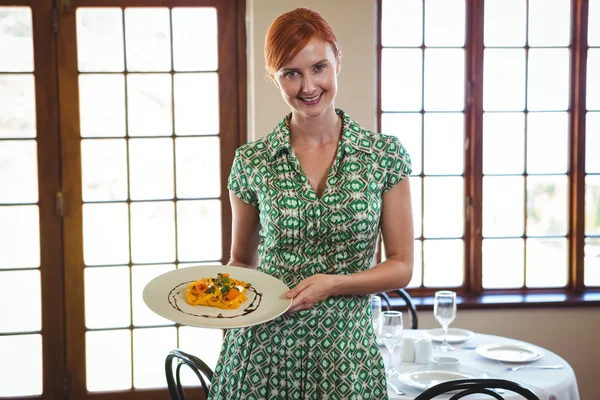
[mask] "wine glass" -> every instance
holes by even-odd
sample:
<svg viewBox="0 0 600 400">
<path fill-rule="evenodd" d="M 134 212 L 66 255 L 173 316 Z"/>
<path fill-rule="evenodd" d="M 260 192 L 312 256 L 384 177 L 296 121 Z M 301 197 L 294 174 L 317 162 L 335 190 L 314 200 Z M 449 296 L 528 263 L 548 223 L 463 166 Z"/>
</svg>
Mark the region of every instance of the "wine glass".
<svg viewBox="0 0 600 400">
<path fill-rule="evenodd" d="M 381 318 L 379 326 L 379 337 L 388 350 L 390 356 L 389 367 L 386 371 L 386 376 L 391 377 L 397 374 L 393 366 L 393 357 L 394 349 L 401 343 L 403 332 L 403 324 L 402 313 L 398 311 L 383 311 L 381 314 Z"/>
<path fill-rule="evenodd" d="M 381 321 L 381 317 L 382 307 L 381 297 L 377 296 L 378 295 L 373 295 L 372 298 L 372 323 L 373 329 L 376 335 L 379 333 L 379 325 Z"/>
<path fill-rule="evenodd" d="M 456 302 L 456 293 L 452 291 L 438 291 L 435 293 L 434 308 L 434 317 L 442 326 L 444 333 L 444 338 L 442 344 L 436 348 L 443 353 L 454 349 L 447 341 L 448 326 L 453 322 L 456 316 L 457 309 Z"/>
</svg>

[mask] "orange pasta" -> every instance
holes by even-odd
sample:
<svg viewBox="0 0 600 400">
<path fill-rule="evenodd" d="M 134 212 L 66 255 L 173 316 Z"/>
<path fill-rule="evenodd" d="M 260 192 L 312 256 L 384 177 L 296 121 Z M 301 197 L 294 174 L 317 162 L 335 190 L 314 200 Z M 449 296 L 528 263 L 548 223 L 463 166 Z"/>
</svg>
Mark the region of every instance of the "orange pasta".
<svg viewBox="0 0 600 400">
<path fill-rule="evenodd" d="M 246 299 L 247 301 L 246 290 L 250 285 L 242 281 L 231 278 L 228 273 L 219 273 L 216 278 L 207 277 L 193 282 L 189 284 L 186 290 L 186 300 L 189 305 L 202 305 L 216 307 L 223 309 L 238 309 Z"/>
</svg>

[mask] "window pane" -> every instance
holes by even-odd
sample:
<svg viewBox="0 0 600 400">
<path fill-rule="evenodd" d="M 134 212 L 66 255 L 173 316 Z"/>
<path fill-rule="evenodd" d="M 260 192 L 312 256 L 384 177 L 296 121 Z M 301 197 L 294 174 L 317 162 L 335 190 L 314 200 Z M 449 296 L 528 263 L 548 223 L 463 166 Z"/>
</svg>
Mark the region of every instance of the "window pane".
<svg viewBox="0 0 600 400">
<path fill-rule="evenodd" d="M 0 271 L 0 292 L 2 296 L 2 305 L 0 308 L 0 333 L 40 331 L 41 327 L 41 293 L 40 270 L 35 270 L 13 271 Z M 0 352 L 4 360 L 8 360 L 2 352 Z M 0 385 L 0 392 L 2 389 L 2 385 Z"/>
<path fill-rule="evenodd" d="M 528 97 L 527 106 L 529 110 L 567 110 L 569 106 L 569 70 L 570 66 L 569 57 L 569 49 L 530 49 L 529 54 L 528 81 Z"/>
<path fill-rule="evenodd" d="M 128 71 L 167 71 L 171 70 L 171 37 L 170 16 L 168 8 L 125 8 L 126 55 L 127 67 Z"/>
<path fill-rule="evenodd" d="M 168 136 L 172 135 L 173 128 L 172 117 L 172 80 L 170 74 L 130 74 L 127 78 L 127 91 L 128 95 L 127 102 L 129 136 Z"/>
<path fill-rule="evenodd" d="M 424 285 L 427 287 L 449 287 L 462 285 L 464 281 L 464 245 L 462 240 L 426 240 L 424 243 Z"/>
<path fill-rule="evenodd" d="M 92 139 L 84 139 L 81 143 L 82 183 L 82 193 L 84 201 L 104 201 L 127 200 L 128 196 L 127 185 L 127 145 L 125 139 L 94 140 Z"/>
<path fill-rule="evenodd" d="M 183 326 L 178 328 L 179 336 L 179 349 L 186 352 L 193 354 L 201 359 L 214 371 L 216 367 L 223 339 L 223 331 L 219 329 L 206 329 Z M 184 380 L 184 384 L 198 384 L 198 378 L 190 371 L 187 375 L 193 378 Z M 186 368 L 181 368 L 183 377 L 183 370 L 190 370 Z M 205 345 L 210 342 L 210 346 Z"/>
<path fill-rule="evenodd" d="M 589 0 L 588 21 L 588 46 L 600 46 L 600 1 L 596 0 Z"/>
<path fill-rule="evenodd" d="M 586 286 L 600 286 L 600 238 L 586 238 L 585 242 L 584 281 Z"/>
<path fill-rule="evenodd" d="M 484 8 L 484 46 L 524 47 L 526 41 L 526 0 L 486 0 Z"/>
<path fill-rule="evenodd" d="M 585 231 L 586 235 L 600 235 L 600 175 L 596 175 L 594 176 L 587 176 L 585 180 Z"/>
<path fill-rule="evenodd" d="M 525 103 L 525 51 L 522 49 L 486 49 L 484 52 L 484 76 L 483 99 L 483 107 L 485 111 L 523 111 Z"/>
<path fill-rule="evenodd" d="M 587 61 L 588 61 L 587 68 L 586 91 L 587 93 L 586 106 L 588 110 L 600 110 L 600 49 L 591 48 L 588 50 Z"/>
<path fill-rule="evenodd" d="M 98 265 L 125 264 L 129 263 L 129 242 L 128 209 L 127 204 L 123 203 L 119 204 L 83 204 L 83 228 L 84 250 L 84 259 L 86 265 Z"/>
<path fill-rule="evenodd" d="M 422 178 L 418 177 L 411 177 L 410 180 L 411 200 L 413 213 L 413 222 L 414 226 L 415 238 L 421 237 L 422 233 Z"/>
<path fill-rule="evenodd" d="M 484 113 L 483 118 L 483 174 L 522 174 L 524 171 L 524 113 Z"/>
<path fill-rule="evenodd" d="M 143 291 L 146 285 L 153 279 L 158 276 L 175 269 L 172 263 L 167 265 L 134 265 L 132 268 L 132 295 L 133 325 L 137 327 L 141 326 L 164 325 L 173 324 L 173 322 L 161 317 L 149 309 L 143 301 Z"/>
<path fill-rule="evenodd" d="M 534 236 L 566 235 L 567 231 L 568 213 L 568 183 L 567 176 L 529 176 L 527 182 L 527 235 Z"/>
<path fill-rule="evenodd" d="M 0 365 L 0 375 L 2 378 L 0 388 L 0 397 L 19 396 L 34 396 L 41 395 L 43 391 L 43 369 L 42 336 L 38 334 L 32 335 L 0 336 L 0 353 L 4 361 Z"/>
<path fill-rule="evenodd" d="M 166 387 L 166 381 L 164 365 L 166 355 L 171 350 L 175 349 L 177 345 L 177 337 L 176 328 L 161 328 L 135 329 L 133 333 L 134 337 L 134 388 L 149 388 Z"/>
<path fill-rule="evenodd" d="M 34 68 L 33 37 L 32 34 L 32 15 L 30 7 L 0 7 L 0 56 L 0 71 L 5 72 L 33 72 Z"/>
<path fill-rule="evenodd" d="M 422 0 L 405 0 L 401 1 L 393 0 L 382 0 L 382 20 L 381 24 L 382 36 L 382 46 L 420 46 L 422 42 L 423 18 L 423 11 Z"/>
<path fill-rule="evenodd" d="M 569 145 L 568 140 L 569 120 L 567 112 L 563 113 L 529 113 L 527 123 L 527 172 L 533 174 L 566 173 L 568 166 L 568 153 Z"/>
<path fill-rule="evenodd" d="M 177 193 L 177 198 L 208 197 L 219 197 L 221 193 L 220 186 L 220 139 L 217 137 L 209 137 L 205 138 L 176 138 L 176 161 L 177 165 L 176 169 L 177 177 L 176 181 Z"/>
<path fill-rule="evenodd" d="M 586 172 L 591 173 L 600 173 L 600 159 L 597 155 L 600 148 L 600 112 L 588 112 L 586 118 Z"/>
<path fill-rule="evenodd" d="M 26 74 L 20 75 L 0 74 L 0 138 L 36 138 L 35 84 L 33 75 Z"/>
<path fill-rule="evenodd" d="M 482 272 L 482 284 L 485 289 L 500 288 L 518 288 L 524 286 L 524 241 L 521 239 L 484 239 L 482 246 L 483 267 Z"/>
<path fill-rule="evenodd" d="M 462 237 L 464 229 L 464 202 L 463 177 L 426 177 L 424 180 L 424 236 L 429 238 L 432 237 Z"/>
<path fill-rule="evenodd" d="M 568 46 L 570 42 L 570 0 L 529 0 L 529 30 L 529 46 Z"/>
<path fill-rule="evenodd" d="M 173 155 L 173 141 L 170 137 L 161 139 L 132 139 L 129 141 L 130 185 L 130 196 L 132 200 L 143 200 L 172 199 L 174 196 L 174 182 L 173 170 L 174 166 Z"/>
<path fill-rule="evenodd" d="M 178 259 L 182 261 L 190 261 L 217 260 L 221 258 L 222 249 L 221 214 L 221 204 L 220 200 L 209 200 L 205 201 L 180 201 L 177 203 Z"/>
<path fill-rule="evenodd" d="M 121 8 L 77 8 L 77 50 L 79 71 L 86 72 L 120 72 L 124 70 L 123 20 Z"/>
<path fill-rule="evenodd" d="M 463 47 L 465 41 L 465 0 L 427 0 L 425 3 L 425 46 Z"/>
<path fill-rule="evenodd" d="M 526 246 L 526 281 L 527 287 L 562 287 L 566 286 L 568 277 L 568 258 L 567 243 L 566 239 L 528 239 Z"/>
<path fill-rule="evenodd" d="M 131 388 L 131 330 L 126 330 L 98 331 L 86 332 L 86 374 L 87 390 L 92 391 L 125 390 Z"/>
<path fill-rule="evenodd" d="M 84 268 L 85 286 L 85 315 L 86 327 L 90 329 L 106 328 L 127 327 L 131 324 L 130 307 L 130 273 L 128 267 L 111 267 L 103 268 L 97 267 L 89 268 Z"/>
<path fill-rule="evenodd" d="M 0 140 L 0 203 L 36 203 L 38 200 L 38 185 L 37 144 L 35 140 L 21 140 L 17 141 L 11 140 Z"/>
<path fill-rule="evenodd" d="M 423 267 L 422 263 L 423 259 L 422 254 L 422 242 L 419 240 L 414 240 L 414 261 L 413 274 L 411 280 L 408 285 L 408 288 L 416 287 L 420 287 L 422 283 L 422 275 Z"/>
<path fill-rule="evenodd" d="M 133 262 L 137 264 L 152 263 L 167 263 L 175 261 L 175 237 L 174 202 L 148 202 L 146 203 L 134 203 L 131 205 L 132 255 Z"/>
<path fill-rule="evenodd" d="M 524 178 L 521 176 L 505 177 L 483 177 L 483 198 L 482 202 L 483 216 L 483 220 L 482 224 L 484 237 L 492 237 L 521 236 L 524 231 Z"/>
<path fill-rule="evenodd" d="M 383 49 L 382 54 L 381 79 L 382 83 L 381 87 L 382 111 L 420 111 L 422 107 L 422 51 L 419 49 Z"/>
<path fill-rule="evenodd" d="M 427 49 L 425 52 L 425 109 L 429 111 L 462 111 L 464 108 L 465 78 L 465 61 L 464 50 L 460 49 Z M 408 77 L 415 80 L 416 76 Z"/>
<path fill-rule="evenodd" d="M 35 204 L 30 206 L 6 206 L 0 207 L 0 269 L 17 268 L 36 268 L 40 266 L 40 242 L 39 219 L 39 209 Z"/>
<path fill-rule="evenodd" d="M 174 78 L 175 128 L 177 135 L 213 135 L 218 134 L 220 129 L 219 122 L 219 86 L 218 75 L 215 73 L 206 73 L 202 74 L 175 74 Z"/>
<path fill-rule="evenodd" d="M 421 173 L 421 169 L 422 159 L 421 155 L 422 147 L 422 117 L 420 113 L 400 113 L 396 114 L 390 113 L 382 113 L 381 120 L 381 131 L 382 133 L 396 136 L 405 147 L 411 156 L 412 174 L 417 175 Z"/>
<path fill-rule="evenodd" d="M 79 76 L 80 118 L 80 133 L 82 137 L 125 137 L 125 83 L 124 76 L 120 74 L 86 74 Z"/>
<path fill-rule="evenodd" d="M 424 170 L 425 174 L 434 175 L 458 175 L 463 173 L 464 169 L 464 115 L 461 113 L 442 113 L 438 114 L 430 113 L 425 113 L 425 130 L 424 135 L 425 139 Z"/>
<path fill-rule="evenodd" d="M 197 71 L 204 70 L 213 71 L 218 68 L 218 56 L 217 15 L 216 8 L 189 8 L 177 7 L 172 10 L 173 47 L 174 69 L 177 71 Z"/>
</svg>

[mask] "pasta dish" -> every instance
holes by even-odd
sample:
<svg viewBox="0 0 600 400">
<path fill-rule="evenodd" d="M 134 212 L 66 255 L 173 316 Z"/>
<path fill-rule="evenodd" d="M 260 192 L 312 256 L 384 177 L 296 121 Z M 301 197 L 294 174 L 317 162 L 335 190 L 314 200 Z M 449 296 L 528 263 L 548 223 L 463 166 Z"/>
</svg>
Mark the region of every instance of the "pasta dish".
<svg viewBox="0 0 600 400">
<path fill-rule="evenodd" d="M 191 305 L 202 305 L 221 308 L 222 309 L 238 309 L 245 300 L 247 300 L 246 289 L 251 285 L 242 281 L 231 278 L 228 273 L 218 273 L 216 278 L 208 277 L 202 278 L 189 284 L 185 293 L 187 303 Z"/>
</svg>

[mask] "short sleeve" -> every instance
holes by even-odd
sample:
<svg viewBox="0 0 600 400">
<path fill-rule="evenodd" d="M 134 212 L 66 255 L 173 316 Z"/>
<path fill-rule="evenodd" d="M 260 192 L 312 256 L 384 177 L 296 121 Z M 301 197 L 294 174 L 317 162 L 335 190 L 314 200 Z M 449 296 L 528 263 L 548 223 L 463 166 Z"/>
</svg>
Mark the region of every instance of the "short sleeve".
<svg viewBox="0 0 600 400">
<path fill-rule="evenodd" d="M 257 207 L 258 203 L 256 192 L 251 188 L 251 177 L 253 172 L 252 167 L 248 164 L 244 158 L 243 152 L 239 148 L 235 154 L 233 163 L 228 180 L 227 188 L 243 201 L 248 204 Z"/>
<path fill-rule="evenodd" d="M 390 158 L 387 164 L 386 175 L 383 187 L 383 195 L 399 183 L 403 179 L 411 174 L 412 170 L 410 156 L 403 145 L 400 142 L 397 137 L 391 136 L 388 144 L 386 148 L 386 156 Z"/>
</svg>

